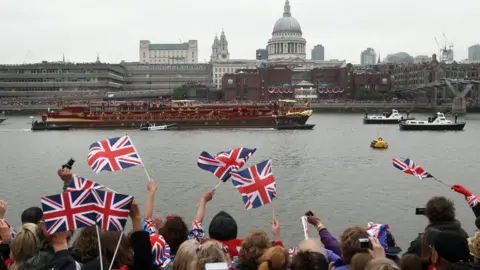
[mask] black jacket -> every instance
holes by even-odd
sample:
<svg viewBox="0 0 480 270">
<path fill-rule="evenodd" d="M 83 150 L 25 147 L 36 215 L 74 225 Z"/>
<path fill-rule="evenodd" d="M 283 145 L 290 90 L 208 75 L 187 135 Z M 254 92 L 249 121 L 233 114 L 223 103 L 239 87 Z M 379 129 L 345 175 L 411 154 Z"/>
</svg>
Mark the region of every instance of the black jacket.
<svg viewBox="0 0 480 270">
<path fill-rule="evenodd" d="M 20 270 L 50 270 L 53 268 L 54 264 L 55 252 L 52 246 L 47 241 L 43 241 L 40 250 L 40 252 L 26 261 L 20 266 Z"/>
</svg>

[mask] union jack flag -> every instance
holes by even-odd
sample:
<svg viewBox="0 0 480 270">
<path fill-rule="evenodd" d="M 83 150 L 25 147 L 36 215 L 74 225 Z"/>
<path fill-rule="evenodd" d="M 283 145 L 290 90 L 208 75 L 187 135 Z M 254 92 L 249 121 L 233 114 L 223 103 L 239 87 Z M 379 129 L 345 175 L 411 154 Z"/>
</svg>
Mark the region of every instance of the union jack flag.
<svg viewBox="0 0 480 270">
<path fill-rule="evenodd" d="M 418 177 L 420 179 L 430 178 L 434 178 L 434 176 L 427 172 L 420 166 L 418 165 L 410 159 L 408 158 L 403 161 L 399 159 L 394 158 L 392 159 L 393 163 L 393 166 L 398 169 L 404 172 L 404 173 Z"/>
<path fill-rule="evenodd" d="M 154 266 L 161 266 L 165 263 L 169 261 L 171 257 L 170 251 L 170 247 L 163 237 L 159 234 L 151 234 L 150 237 L 150 241 L 152 249 L 152 254 L 153 262 Z"/>
<path fill-rule="evenodd" d="M 110 231 L 122 231 L 124 228 L 127 221 L 133 199 L 133 196 L 120 194 L 108 191 L 96 190 L 92 190 L 93 199 L 97 206 L 97 210 L 98 214 L 96 218 L 96 222 L 98 226 L 105 230 Z"/>
<path fill-rule="evenodd" d="M 289 248 L 288 253 L 289 251 L 289 256 L 293 256 L 298 252 L 299 248 L 297 247 L 292 247 L 294 248 Z"/>
<path fill-rule="evenodd" d="M 190 229 L 188 237 L 191 241 L 192 239 L 197 241 L 200 242 L 204 239 L 204 232 L 202 224 L 198 220 L 194 220 Z"/>
<path fill-rule="evenodd" d="M 80 190 L 97 189 L 101 189 L 105 187 L 93 181 L 83 177 L 75 175 L 72 175 L 72 180 L 69 186 L 69 187 L 64 191 L 69 192 Z"/>
<path fill-rule="evenodd" d="M 43 197 L 41 199 L 42 208 L 43 210 L 45 223 L 48 234 L 52 234 L 58 232 L 78 229 L 84 227 L 95 225 L 96 215 L 97 217 L 96 207 L 92 195 L 91 190 L 79 190 L 81 191 L 65 192 L 61 194 Z"/>
<path fill-rule="evenodd" d="M 149 234 L 153 234 L 158 233 L 158 231 L 154 222 L 153 219 L 149 218 L 147 218 L 142 221 L 143 230 L 149 233 Z"/>
<path fill-rule="evenodd" d="M 271 160 L 266 160 L 241 171 L 232 172 L 232 182 L 239 192 L 241 193 L 246 209 L 251 209 L 260 207 L 271 202 L 276 196 L 276 185 L 272 170 L 272 164 Z"/>
<path fill-rule="evenodd" d="M 385 248 L 387 248 L 387 234 L 389 230 L 389 225 L 387 224 L 380 224 L 368 223 L 368 228 L 366 228 L 366 230 L 369 234 L 369 235 L 378 239 L 380 244 Z"/>
<path fill-rule="evenodd" d="M 102 171 L 116 171 L 143 164 L 129 136 L 123 136 L 121 137 L 111 138 L 93 143 L 90 147 L 87 159 L 88 164 L 96 174 Z"/>
<path fill-rule="evenodd" d="M 222 181 L 225 182 L 231 177 L 231 173 L 243 167 L 248 160 L 253 154 L 257 148 L 251 149 L 243 147 L 239 147 L 227 152 L 219 152 L 216 156 L 212 156 L 208 153 L 204 151 L 200 155 L 198 159 L 197 164 L 201 169 L 211 172 Z"/>
<path fill-rule="evenodd" d="M 10 231 L 10 241 L 12 241 L 16 235 L 17 234 L 14 228 L 4 219 L 2 219 L 6 224 Z"/>
<path fill-rule="evenodd" d="M 466 200 L 470 207 L 472 208 L 476 206 L 480 201 L 478 197 L 472 194 L 468 197 L 466 197 Z"/>
</svg>

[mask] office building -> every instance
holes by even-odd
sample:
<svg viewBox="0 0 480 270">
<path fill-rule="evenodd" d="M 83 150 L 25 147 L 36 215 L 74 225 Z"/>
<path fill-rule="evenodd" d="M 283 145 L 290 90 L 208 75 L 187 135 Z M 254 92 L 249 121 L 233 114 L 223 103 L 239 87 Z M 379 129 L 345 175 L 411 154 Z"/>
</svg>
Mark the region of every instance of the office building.
<svg viewBox="0 0 480 270">
<path fill-rule="evenodd" d="M 325 60 L 324 51 L 324 46 L 320 45 L 315 45 L 313 49 L 312 48 L 311 59 L 314 60 Z"/>
</svg>

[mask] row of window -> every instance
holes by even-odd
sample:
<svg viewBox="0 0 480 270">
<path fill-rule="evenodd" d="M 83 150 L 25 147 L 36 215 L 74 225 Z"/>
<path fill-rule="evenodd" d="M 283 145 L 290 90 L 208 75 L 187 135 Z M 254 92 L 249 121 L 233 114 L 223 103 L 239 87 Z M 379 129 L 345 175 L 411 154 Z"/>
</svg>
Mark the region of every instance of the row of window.
<svg viewBox="0 0 480 270">
<path fill-rule="evenodd" d="M 95 70 L 95 69 L 90 70 L 80 69 L 35 69 L 31 70 L 21 69 L 8 69 L 6 70 L 0 71 L 0 74 L 12 74 L 10 73 L 19 74 L 79 74 L 77 73 L 84 74 L 91 74 L 106 73 L 110 73 L 114 75 L 121 76 L 123 77 L 125 75 L 122 73 L 120 73 L 113 70 L 99 69 Z"/>
</svg>

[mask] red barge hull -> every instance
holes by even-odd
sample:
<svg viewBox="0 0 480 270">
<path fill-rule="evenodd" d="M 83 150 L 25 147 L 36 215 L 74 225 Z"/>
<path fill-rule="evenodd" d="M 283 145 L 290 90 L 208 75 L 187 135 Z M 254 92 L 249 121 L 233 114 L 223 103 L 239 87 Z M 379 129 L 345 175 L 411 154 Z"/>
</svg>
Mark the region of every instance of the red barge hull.
<svg viewBox="0 0 480 270">
<path fill-rule="evenodd" d="M 141 124 L 146 122 L 157 125 L 163 125 L 176 124 L 177 129 L 207 129 L 230 128 L 274 128 L 280 125 L 304 125 L 310 116 L 261 116 L 255 117 L 229 119 L 180 119 L 158 120 L 151 120 L 147 119 L 143 120 L 97 120 L 58 118 L 47 118 L 48 123 L 52 123 L 66 125 L 70 125 L 76 129 L 136 129 L 140 128 Z"/>
</svg>

